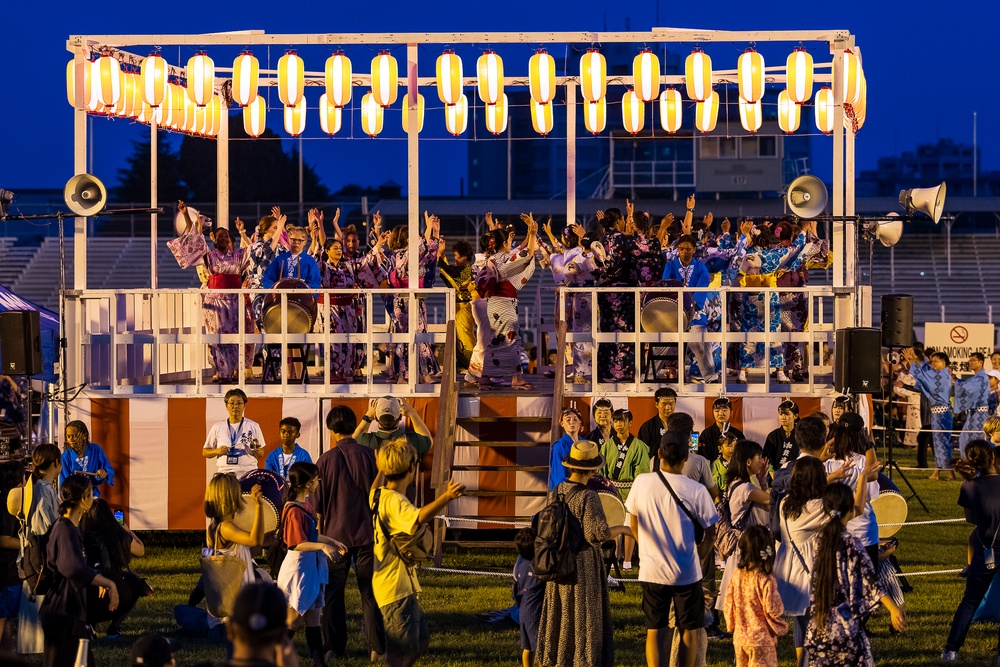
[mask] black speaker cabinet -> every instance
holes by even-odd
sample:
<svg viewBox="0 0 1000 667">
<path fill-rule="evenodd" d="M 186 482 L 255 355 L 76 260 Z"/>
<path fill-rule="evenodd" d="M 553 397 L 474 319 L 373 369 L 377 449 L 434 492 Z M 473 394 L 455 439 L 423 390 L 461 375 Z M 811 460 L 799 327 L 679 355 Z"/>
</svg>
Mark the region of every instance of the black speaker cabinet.
<svg viewBox="0 0 1000 667">
<path fill-rule="evenodd" d="M 33 376 L 43 372 L 40 330 L 40 319 L 38 311 L 9 311 L 0 314 L 0 360 L 3 372 L 8 375 L 24 375 Z"/>
<path fill-rule="evenodd" d="M 835 389 L 841 393 L 866 394 L 880 391 L 880 370 L 881 330 L 874 328 L 847 328 L 836 330 L 836 340 L 834 374 Z"/>
<path fill-rule="evenodd" d="M 904 348 L 913 346 L 913 297 L 909 295 L 882 295 L 881 300 L 881 345 L 885 347 L 898 348 Z"/>
</svg>

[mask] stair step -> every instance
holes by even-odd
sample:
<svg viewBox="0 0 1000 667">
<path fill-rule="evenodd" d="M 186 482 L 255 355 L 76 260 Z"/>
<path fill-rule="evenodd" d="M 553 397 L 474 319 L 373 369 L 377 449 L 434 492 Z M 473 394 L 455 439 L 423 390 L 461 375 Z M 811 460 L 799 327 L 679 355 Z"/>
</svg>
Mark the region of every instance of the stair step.
<svg viewBox="0 0 1000 667">
<path fill-rule="evenodd" d="M 548 491 L 528 491 L 506 490 L 467 490 L 464 495 L 472 497 L 547 497 Z"/>
<path fill-rule="evenodd" d="M 521 447 L 550 446 L 550 442 L 518 441 L 455 441 L 453 446 L 460 447 L 488 447 L 492 448 L 515 447 Z"/>
<path fill-rule="evenodd" d="M 518 416 L 514 417 L 500 416 L 492 417 L 457 417 L 457 423 L 504 423 L 535 424 L 547 426 L 551 424 L 551 417 L 543 416 Z"/>
<path fill-rule="evenodd" d="M 472 521 L 481 521 L 522 523 L 531 522 L 532 516 L 528 515 L 487 515 L 449 515 L 449 519 L 457 520 L 461 519 L 463 521 L 455 521 L 456 524 L 466 523 L 465 520 Z M 461 528 L 461 525 L 452 525 L 451 528 Z M 504 526 L 498 526 L 501 528 Z"/>
<path fill-rule="evenodd" d="M 538 472 L 547 472 L 549 468 L 547 465 L 452 465 L 452 471 L 496 471 L 500 472 L 511 471 Z"/>
</svg>

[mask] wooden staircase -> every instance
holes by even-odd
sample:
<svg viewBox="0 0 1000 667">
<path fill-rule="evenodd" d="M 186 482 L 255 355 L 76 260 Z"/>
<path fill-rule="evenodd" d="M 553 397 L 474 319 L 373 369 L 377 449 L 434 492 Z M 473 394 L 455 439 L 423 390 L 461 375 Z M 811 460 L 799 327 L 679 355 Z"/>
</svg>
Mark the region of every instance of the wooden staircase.
<svg viewBox="0 0 1000 667">
<path fill-rule="evenodd" d="M 450 504 L 448 516 L 455 520 L 450 535 L 443 519 L 435 520 L 435 563 L 440 565 L 444 545 L 472 548 L 513 547 L 512 540 L 465 539 L 470 529 L 491 529 L 513 532 L 516 523 L 527 523 L 543 506 L 547 495 L 550 445 L 558 436 L 558 415 L 562 402 L 564 377 L 558 372 L 550 394 L 548 387 L 529 390 L 461 390 L 460 384 L 452 380 L 450 387 L 442 386 L 437 438 L 431 484 L 438 495 L 451 478 L 470 487 L 464 498 Z M 459 399 L 473 399 L 478 396 L 481 400 L 479 415 L 459 416 Z M 452 339 L 454 324 L 449 322 L 444 368 L 454 367 Z M 564 367 L 565 323 L 557 329 L 558 368 Z M 518 406 L 530 405 L 536 401 L 545 405 L 545 414 L 532 414 L 530 408 L 519 414 Z M 505 406 L 504 414 L 492 414 L 483 397 L 490 397 L 493 404 Z"/>
</svg>

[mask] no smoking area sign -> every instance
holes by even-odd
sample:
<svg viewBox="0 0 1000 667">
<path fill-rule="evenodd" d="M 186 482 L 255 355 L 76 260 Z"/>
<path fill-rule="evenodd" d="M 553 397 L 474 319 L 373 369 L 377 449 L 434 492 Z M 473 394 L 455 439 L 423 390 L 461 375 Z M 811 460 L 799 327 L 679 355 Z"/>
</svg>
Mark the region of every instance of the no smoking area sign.
<svg viewBox="0 0 1000 667">
<path fill-rule="evenodd" d="M 964 326 L 956 325 L 951 330 L 949 335 L 952 342 L 956 344 L 964 344 L 968 339 L 969 335 L 968 331 Z"/>
</svg>

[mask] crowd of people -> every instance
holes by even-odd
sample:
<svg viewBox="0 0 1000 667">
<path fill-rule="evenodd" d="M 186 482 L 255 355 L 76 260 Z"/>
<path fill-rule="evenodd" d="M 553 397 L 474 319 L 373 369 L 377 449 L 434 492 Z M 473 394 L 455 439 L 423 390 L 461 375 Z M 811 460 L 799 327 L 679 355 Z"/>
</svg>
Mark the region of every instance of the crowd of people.
<svg viewBox="0 0 1000 667">
<path fill-rule="evenodd" d="M 558 286 L 569 288 L 631 288 L 595 292 L 568 292 L 565 313 L 556 313 L 576 335 L 592 332 L 595 319 L 601 332 L 636 332 L 635 306 L 677 312 L 678 298 L 687 332 L 686 354 L 691 364 L 661 361 L 650 369 L 661 379 L 676 380 L 685 367 L 688 382 L 720 382 L 727 370 L 737 382 L 747 383 L 750 368 L 769 369 L 779 383 L 807 380 L 806 344 L 797 342 L 774 343 L 767 351 L 763 343 L 729 344 L 729 369 L 721 369 L 721 345 L 702 341 L 704 332 L 720 332 L 724 318 L 732 332 L 801 332 L 807 330 L 808 296 L 792 290 L 782 293 L 726 292 L 692 292 L 643 291 L 652 288 L 766 287 L 793 288 L 807 285 L 809 268 L 826 268 L 831 260 L 828 241 L 817 238 L 815 222 L 742 223 L 736 228 L 727 219 L 716 225 L 711 211 L 695 221 L 695 197 L 690 196 L 681 221 L 668 214 L 655 226 L 649 213 L 613 208 L 597 212 L 598 225 L 591 232 L 573 221 L 556 237 L 550 221 L 542 225 L 530 214 L 521 214 L 527 233 L 519 239 L 514 226 L 486 215 L 487 228 L 476 248 L 464 241 L 456 242 L 449 258 L 437 216 L 426 214 L 418 249 L 419 288 L 434 287 L 438 274 L 456 293 L 457 368 L 472 385 L 529 388 L 522 375 L 525 358 L 519 327 L 518 293 L 539 266 L 550 269 Z M 276 206 L 249 236 L 238 217 L 234 223 L 241 240 L 238 250 L 226 228 L 211 230 L 212 245 L 199 264 L 206 292 L 202 302 L 207 333 L 237 334 L 242 316 L 245 332 L 267 332 L 268 309 L 279 307 L 264 291 L 242 301 L 237 294 L 215 291 L 242 287 L 261 290 L 326 288 L 358 291 L 379 288 L 409 288 L 408 231 L 405 224 L 383 232 L 381 215 L 374 213 L 369 233 L 360 236 L 354 225 L 340 226 L 338 208 L 329 238 L 321 210 L 310 210 L 306 227 L 291 226 Z M 632 382 L 637 368 L 633 344 L 601 343 L 576 342 L 570 348 L 566 366 L 573 382 Z M 351 334 L 365 332 L 365 298 L 343 293 L 327 305 L 319 295 L 312 331 Z M 332 381 L 350 382 L 362 377 L 369 365 L 363 344 L 337 342 L 324 352 Z M 218 381 L 231 381 L 237 372 L 239 352 L 235 344 L 211 344 L 209 354 Z M 384 297 L 389 332 L 405 333 L 409 328 L 410 297 L 396 292 Z M 386 348 L 388 381 L 408 379 L 408 348 L 399 342 Z M 442 372 L 432 345 L 419 342 L 416 356 L 420 382 L 430 382 Z M 202 233 L 205 219 L 177 203 L 188 232 Z M 427 317 L 424 299 L 416 299 L 418 331 L 426 331 Z M 256 348 L 248 344 L 243 351 L 248 380 L 252 376 Z M 765 298 L 769 299 L 770 322 L 765 323 Z"/>
<path fill-rule="evenodd" d="M 536 576 L 536 551 L 547 548 L 550 531 L 541 523 L 516 534 L 515 590 L 523 665 L 614 665 L 616 640 L 609 595 L 609 567 L 639 568 L 647 665 L 704 665 L 708 639 L 731 641 L 737 665 L 776 665 L 778 637 L 791 632 L 799 665 L 875 665 L 867 629 L 869 618 L 883 608 L 895 633 L 906 630 L 905 584 L 895 559 L 895 542 L 881 539 L 870 499 L 877 492 L 880 464 L 863 419 L 844 401 L 836 401 L 833 420 L 820 412 L 801 418 L 795 401 L 783 401 L 776 410 L 777 426 L 762 445 L 748 440 L 731 422 L 732 404 L 722 397 L 713 405 L 713 424 L 697 434 L 692 416 L 676 411 L 677 393 L 665 386 L 655 393 L 656 414 L 634 430 L 631 412 L 615 408 L 606 398 L 593 401 L 593 431 L 582 435 L 583 415 L 571 408 L 561 412 L 562 437 L 552 445 L 549 502 L 563 501 L 567 511 L 566 557 L 573 559 L 572 576 Z M 371 662 L 411 666 L 428 650 L 430 636 L 416 566 L 431 544 L 428 524 L 465 490 L 449 481 L 431 503 L 419 508 L 411 502 L 419 458 L 432 446 L 430 432 L 412 407 L 390 396 L 373 400 L 361 419 L 346 405 L 333 405 L 325 419 L 334 444 L 314 462 L 297 442 L 300 424 L 288 417 L 279 424 L 281 446 L 271 454 L 267 468 L 283 482 L 281 520 L 276 534 L 265 531 L 263 492 L 258 484 L 247 490 L 238 477 L 258 468 L 264 443 L 260 426 L 245 416 L 247 396 L 234 388 L 224 397 L 230 417 L 214 426 L 205 444 L 206 457 L 218 459 L 219 470 L 205 488 L 205 557 L 223 557 L 240 564 L 238 580 L 222 581 L 206 566 L 188 604 L 174 611 L 179 624 L 188 630 L 196 610 L 206 631 L 228 641 L 234 667 L 250 655 L 273 664 L 290 664 L 291 638 L 302 627 L 311 662 L 321 666 L 346 655 L 349 635 L 345 588 L 353 568 L 359 592 L 365 641 Z M 46 665 L 74 665 L 80 639 L 92 639 L 95 625 L 107 623 L 106 635 L 117 636 L 130 610 L 152 589 L 129 566 L 146 548 L 99 495 L 101 485 L 114 483 L 114 472 L 82 422 L 69 423 L 65 453 L 46 443 L 35 447 L 28 478 L 23 461 L 0 462 L 0 482 L 8 510 L 2 522 L 0 616 L 19 619 L 18 652 L 44 652 Z M 1000 477 L 1000 461 L 991 442 L 976 437 L 953 466 L 965 479 L 958 499 L 972 525 L 965 590 L 942 653 L 946 661 L 956 660 L 976 611 L 993 580 L 1000 512 L 992 486 Z M 170 664 L 178 644 L 162 637 L 144 636 L 133 646 L 133 655 L 148 650 L 163 663 L 133 662 L 147 667 Z M 612 519 L 601 496 L 619 494 L 626 514 Z M 271 572 L 260 564 L 263 550 Z"/>
</svg>

